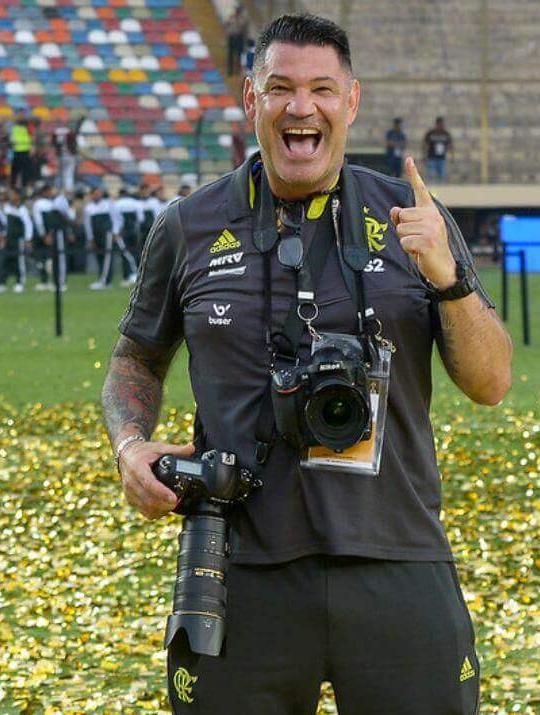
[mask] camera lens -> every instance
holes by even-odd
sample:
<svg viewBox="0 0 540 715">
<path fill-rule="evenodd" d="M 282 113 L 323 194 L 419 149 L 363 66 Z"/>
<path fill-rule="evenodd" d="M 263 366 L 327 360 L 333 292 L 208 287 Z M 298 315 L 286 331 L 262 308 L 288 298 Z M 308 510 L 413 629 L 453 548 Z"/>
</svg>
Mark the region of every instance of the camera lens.
<svg viewBox="0 0 540 715">
<path fill-rule="evenodd" d="M 190 647 L 193 652 L 215 656 L 219 654 L 225 631 L 226 599 L 227 550 L 226 523 L 225 518 L 209 515 L 193 514 L 185 518 L 183 530 L 179 536 L 180 548 L 173 604 L 173 615 L 169 617 L 172 631 L 184 628 L 188 636 Z"/>
<path fill-rule="evenodd" d="M 337 428 L 342 427 L 348 423 L 352 417 L 353 411 L 352 405 L 346 400 L 341 397 L 336 397 L 328 400 L 322 407 L 322 419 L 331 427 Z"/>
<path fill-rule="evenodd" d="M 307 424 L 317 443 L 334 450 L 341 450 L 349 448 L 358 442 L 365 433 L 370 424 L 369 396 L 366 391 L 340 378 L 334 377 L 320 382 L 315 389 L 314 393 L 305 405 L 305 416 Z"/>
</svg>

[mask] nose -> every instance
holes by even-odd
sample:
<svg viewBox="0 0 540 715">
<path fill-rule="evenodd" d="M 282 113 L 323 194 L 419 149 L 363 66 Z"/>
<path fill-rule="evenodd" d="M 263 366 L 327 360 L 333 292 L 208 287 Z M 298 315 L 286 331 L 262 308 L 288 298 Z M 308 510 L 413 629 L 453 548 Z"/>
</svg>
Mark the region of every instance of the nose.
<svg viewBox="0 0 540 715">
<path fill-rule="evenodd" d="M 287 112 L 291 115 L 300 118 L 304 118 L 312 115 L 315 111 L 314 104 L 310 92 L 302 89 L 297 89 L 287 106 Z"/>
</svg>

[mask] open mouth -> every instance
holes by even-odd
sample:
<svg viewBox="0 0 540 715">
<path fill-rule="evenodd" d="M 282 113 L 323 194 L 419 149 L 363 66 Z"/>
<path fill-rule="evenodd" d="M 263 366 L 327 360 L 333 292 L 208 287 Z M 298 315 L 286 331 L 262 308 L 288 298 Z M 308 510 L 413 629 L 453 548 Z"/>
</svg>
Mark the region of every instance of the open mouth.
<svg viewBox="0 0 540 715">
<path fill-rule="evenodd" d="M 287 128 L 282 131 L 283 141 L 289 152 L 293 155 L 301 158 L 310 156 L 316 153 L 322 138 L 322 134 L 317 128 Z"/>
</svg>

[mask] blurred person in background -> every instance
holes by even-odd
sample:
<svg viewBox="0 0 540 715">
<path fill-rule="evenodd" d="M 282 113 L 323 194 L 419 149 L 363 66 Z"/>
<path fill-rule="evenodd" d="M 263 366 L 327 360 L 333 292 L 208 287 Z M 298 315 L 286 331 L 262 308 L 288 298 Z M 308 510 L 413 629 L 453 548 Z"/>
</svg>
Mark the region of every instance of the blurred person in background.
<svg viewBox="0 0 540 715">
<path fill-rule="evenodd" d="M 12 154 L 10 183 L 13 188 L 24 188 L 32 182 L 33 172 L 32 158 L 33 144 L 32 136 L 29 127 L 29 121 L 24 111 L 17 112 L 17 114 L 10 133 L 10 143 Z"/>
<path fill-rule="evenodd" d="M 50 146 L 49 137 L 48 133 L 42 128 L 42 120 L 38 117 L 33 117 L 30 123 L 30 131 L 32 135 L 33 143 L 33 149 L 31 158 L 32 162 L 32 182 L 36 182 L 42 179 L 43 167 L 47 165 L 48 159 L 48 150 Z"/>
<path fill-rule="evenodd" d="M 153 188 L 147 184 L 141 183 L 138 188 L 137 199 L 140 203 L 143 214 L 143 220 L 141 225 L 140 238 L 140 244 L 139 253 L 142 253 L 145 241 L 156 216 L 155 209 L 155 202 L 153 202 L 151 193 Z"/>
<path fill-rule="evenodd" d="M 74 188 L 78 157 L 78 137 L 85 118 L 86 117 L 82 116 L 78 119 L 70 122 L 69 126 L 63 126 L 57 127 L 53 130 L 51 141 L 56 154 L 58 165 L 56 182 L 58 187 L 71 194 Z"/>
<path fill-rule="evenodd" d="M 57 189 L 52 183 L 48 182 L 38 188 L 38 197 L 35 201 L 32 210 L 35 228 L 41 244 L 40 248 L 41 260 L 40 282 L 34 286 L 36 290 L 54 289 L 57 280 L 62 291 L 67 290 L 67 265 L 66 254 L 67 242 L 73 242 L 73 235 L 71 230 L 75 217 L 75 212 L 71 207 L 65 194 Z"/>
<path fill-rule="evenodd" d="M 186 197 L 190 195 L 193 191 L 194 190 L 192 185 L 187 183 L 184 183 L 179 186 L 178 191 L 177 193 L 178 197 Z"/>
<path fill-rule="evenodd" d="M 227 70 L 228 76 L 236 75 L 240 73 L 241 67 L 241 61 L 246 41 L 249 22 L 246 10 L 242 4 L 238 4 L 226 23 L 227 45 Z"/>
<path fill-rule="evenodd" d="M 166 203 L 163 197 L 163 187 L 152 187 L 142 183 L 139 188 L 139 199 L 144 216 L 141 228 L 141 240 L 140 253 L 141 253 L 151 227 L 157 216 Z"/>
<path fill-rule="evenodd" d="M 246 145 L 244 129 L 242 124 L 238 122 L 234 126 L 231 138 L 232 139 L 231 150 L 233 168 L 238 168 L 245 161 L 246 155 Z"/>
<path fill-rule="evenodd" d="M 113 249 L 114 243 L 121 230 L 121 219 L 115 209 L 113 202 L 100 186 L 95 186 L 90 192 L 83 214 L 84 225 L 88 250 L 94 250 L 98 265 L 98 279 L 89 285 L 90 290 L 103 290 L 111 286 L 113 273 Z"/>
<path fill-rule="evenodd" d="M 440 116 L 436 118 L 435 126 L 427 132 L 424 138 L 424 154 L 426 165 L 427 178 L 432 181 L 441 182 L 447 180 L 447 159 L 448 155 L 453 155 L 453 143 L 451 135 L 445 126 L 445 122 L 444 117 Z"/>
<path fill-rule="evenodd" d="M 7 219 L 4 211 L 5 203 L 7 202 L 8 196 L 7 187 L 0 185 L 0 275 L 2 275 L 5 256 L 7 225 Z M 5 284 L 0 292 L 6 292 Z"/>
<path fill-rule="evenodd" d="M 386 153 L 388 168 L 388 172 L 390 176 L 401 177 L 403 168 L 403 161 L 407 144 L 407 138 L 402 129 L 402 118 L 394 118 L 392 128 L 387 131 L 386 136 Z"/>
<path fill-rule="evenodd" d="M 121 223 L 119 243 L 121 250 L 122 258 L 123 278 L 121 285 L 125 287 L 131 285 L 136 281 L 138 264 L 140 257 L 139 252 L 141 229 L 144 219 L 144 213 L 139 200 L 132 196 L 126 188 L 122 188 L 115 202 L 115 208 L 121 219 Z M 123 245 L 120 245 L 120 240 Z"/>
<path fill-rule="evenodd" d="M 34 226 L 34 255 L 39 273 L 39 278 L 38 282 L 35 286 L 35 290 L 39 291 L 50 290 L 54 290 L 52 259 L 52 252 L 53 238 L 50 230 L 47 225 L 47 216 L 52 210 L 53 186 L 48 183 L 36 183 L 32 208 L 32 215 Z"/>
<path fill-rule="evenodd" d="M 252 71 L 255 52 L 255 41 L 252 39 L 248 39 L 246 48 L 242 55 L 241 62 L 244 76 L 248 76 Z"/>
<path fill-rule="evenodd" d="M 7 181 L 9 172 L 9 163 L 8 156 L 10 149 L 10 143 L 9 134 L 4 123 L 0 121 L 0 183 L 4 183 Z"/>
<path fill-rule="evenodd" d="M 10 188 L 8 199 L 3 208 L 6 223 L 4 252 L 0 274 L 0 292 L 5 292 L 7 279 L 11 276 L 15 276 L 15 283 L 13 289 L 14 293 L 21 293 L 25 291 L 27 273 L 26 266 L 26 252 L 30 249 L 33 236 L 33 226 L 29 210 L 24 204 L 24 196 L 21 190 Z"/>
</svg>

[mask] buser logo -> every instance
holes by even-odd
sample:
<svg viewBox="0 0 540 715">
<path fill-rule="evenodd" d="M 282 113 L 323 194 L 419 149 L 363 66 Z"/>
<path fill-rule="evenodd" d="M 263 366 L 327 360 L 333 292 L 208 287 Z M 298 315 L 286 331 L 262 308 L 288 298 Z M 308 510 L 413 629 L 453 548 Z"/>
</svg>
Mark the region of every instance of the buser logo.
<svg viewBox="0 0 540 715">
<path fill-rule="evenodd" d="M 224 229 L 220 235 L 212 245 L 209 250 L 211 254 L 218 253 L 227 250 L 231 250 L 240 247 L 241 243 L 228 229 Z"/>
<path fill-rule="evenodd" d="M 227 306 L 221 305 L 213 304 L 213 308 L 217 316 L 222 317 L 229 310 L 230 306 L 230 304 L 225 305 Z"/>
<path fill-rule="evenodd" d="M 229 326 L 232 322 L 232 318 L 224 317 L 229 310 L 231 306 L 230 304 L 225 305 L 213 304 L 213 311 L 217 317 L 214 317 L 211 315 L 208 316 L 208 324 L 214 326 Z"/>
</svg>

